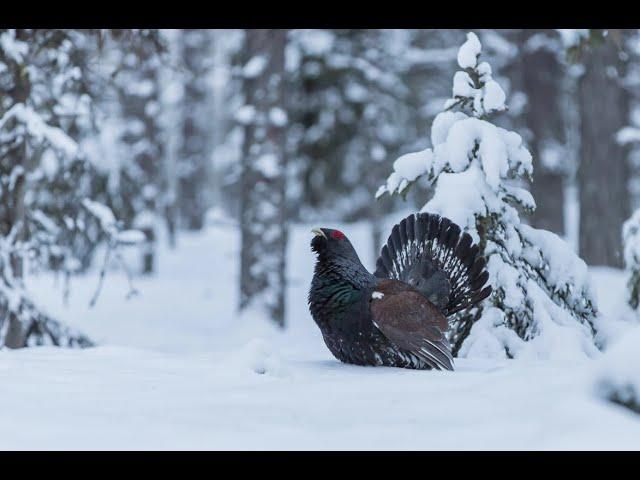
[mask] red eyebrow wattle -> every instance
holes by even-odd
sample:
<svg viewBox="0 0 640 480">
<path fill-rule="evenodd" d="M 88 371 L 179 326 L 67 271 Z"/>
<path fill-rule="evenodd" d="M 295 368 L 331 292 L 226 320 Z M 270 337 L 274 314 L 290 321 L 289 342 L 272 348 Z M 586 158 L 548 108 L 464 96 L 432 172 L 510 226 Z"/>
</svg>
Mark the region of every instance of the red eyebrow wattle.
<svg viewBox="0 0 640 480">
<path fill-rule="evenodd" d="M 335 230 L 331 232 L 331 236 L 334 238 L 338 239 L 342 239 L 346 237 L 345 236 L 342 232 L 338 230 Z"/>
</svg>

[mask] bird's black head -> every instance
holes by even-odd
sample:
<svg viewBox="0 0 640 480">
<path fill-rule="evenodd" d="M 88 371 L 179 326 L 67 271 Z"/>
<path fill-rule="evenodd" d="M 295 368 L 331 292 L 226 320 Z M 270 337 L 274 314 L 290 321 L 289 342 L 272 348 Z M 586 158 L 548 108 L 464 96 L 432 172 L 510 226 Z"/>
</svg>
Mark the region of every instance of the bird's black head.
<svg viewBox="0 0 640 480">
<path fill-rule="evenodd" d="M 356 251 L 344 233 L 339 230 L 324 228 L 316 228 L 312 230 L 315 235 L 311 242 L 311 247 L 313 251 L 317 253 L 320 258 L 344 258 L 357 260 L 358 258 Z"/>
<path fill-rule="evenodd" d="M 349 240 L 341 231 L 327 228 L 319 228 L 311 230 L 315 235 L 311 242 L 311 248 L 318 256 L 315 268 L 315 275 L 328 275 L 341 280 L 346 280 L 355 285 L 366 287 L 376 285 L 377 279 L 367 271 L 361 262 L 354 248 Z"/>
</svg>

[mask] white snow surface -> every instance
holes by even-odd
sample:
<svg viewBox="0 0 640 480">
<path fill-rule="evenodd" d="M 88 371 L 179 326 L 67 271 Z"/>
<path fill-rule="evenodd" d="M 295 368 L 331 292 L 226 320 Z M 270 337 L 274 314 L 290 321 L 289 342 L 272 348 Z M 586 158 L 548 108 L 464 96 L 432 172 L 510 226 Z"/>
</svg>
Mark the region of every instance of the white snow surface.
<svg viewBox="0 0 640 480">
<path fill-rule="evenodd" d="M 62 305 L 62 283 L 49 276 L 27 277 L 27 289 L 48 312 L 91 335 L 101 346 L 80 351 L 45 347 L 0 352 L 0 449 L 292 449 L 296 450 L 319 449 L 640 449 L 640 415 L 606 400 L 594 386 L 596 373 L 602 368 L 599 359 L 507 360 L 476 357 L 456 359 L 456 372 L 417 371 L 380 367 L 361 367 L 343 364 L 332 358 L 307 310 L 306 295 L 313 271 L 310 225 L 295 226 L 291 232 L 288 256 L 287 331 L 277 332 L 258 312 L 236 315 L 239 236 L 234 226 L 211 226 L 204 234 L 182 236 L 176 251 L 170 251 L 160 239 L 157 276 L 134 280 L 140 294 L 125 301 L 128 288 L 125 274 L 110 271 L 95 309 L 87 306 L 97 280 L 96 272 L 73 280 L 69 307 Z M 594 274 L 604 318 L 619 317 L 618 307 L 624 305 L 623 274 L 619 270 L 599 269 Z M 321 224 L 346 231 L 366 266 L 373 267 L 369 228 L 364 224 L 341 225 L 327 222 Z M 630 319 L 609 330 L 614 344 L 629 331 Z M 626 372 L 638 378 L 638 358 L 631 348 Z M 403 216 L 389 218 L 389 227 Z M 128 253 L 134 259 L 138 249 L 134 247 Z"/>
<path fill-rule="evenodd" d="M 596 393 L 607 400 L 613 398 L 626 404 L 633 404 L 640 410 L 640 350 L 638 346 L 640 342 L 640 324 L 627 331 L 625 335 L 612 345 L 610 349 L 599 363 L 599 367 L 596 374 L 595 385 Z"/>
</svg>

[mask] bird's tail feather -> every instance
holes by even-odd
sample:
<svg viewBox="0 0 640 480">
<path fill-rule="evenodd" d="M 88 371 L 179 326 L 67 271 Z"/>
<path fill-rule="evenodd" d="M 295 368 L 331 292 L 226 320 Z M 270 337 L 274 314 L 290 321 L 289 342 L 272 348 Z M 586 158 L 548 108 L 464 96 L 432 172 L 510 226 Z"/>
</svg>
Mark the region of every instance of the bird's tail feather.
<svg viewBox="0 0 640 480">
<path fill-rule="evenodd" d="M 482 287 L 487 282 L 489 275 L 485 268 L 486 262 L 479 254 L 479 247 L 473 243 L 472 237 L 449 219 L 435 214 L 417 213 L 407 217 L 393 227 L 391 234 L 377 261 L 375 275 L 380 278 L 393 278 L 412 284 L 428 298 L 442 298 L 440 307 L 447 316 L 474 305 L 488 297 L 492 290 L 490 286 Z"/>
</svg>

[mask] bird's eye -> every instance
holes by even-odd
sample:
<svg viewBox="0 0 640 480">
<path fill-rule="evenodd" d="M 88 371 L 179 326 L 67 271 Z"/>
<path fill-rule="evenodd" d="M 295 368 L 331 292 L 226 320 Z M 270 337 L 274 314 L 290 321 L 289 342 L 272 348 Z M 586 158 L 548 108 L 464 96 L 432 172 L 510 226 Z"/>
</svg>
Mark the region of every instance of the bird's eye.
<svg viewBox="0 0 640 480">
<path fill-rule="evenodd" d="M 345 238 L 345 236 L 342 232 L 338 230 L 335 230 L 331 232 L 331 237 L 335 238 L 336 239 L 341 240 Z"/>
</svg>

